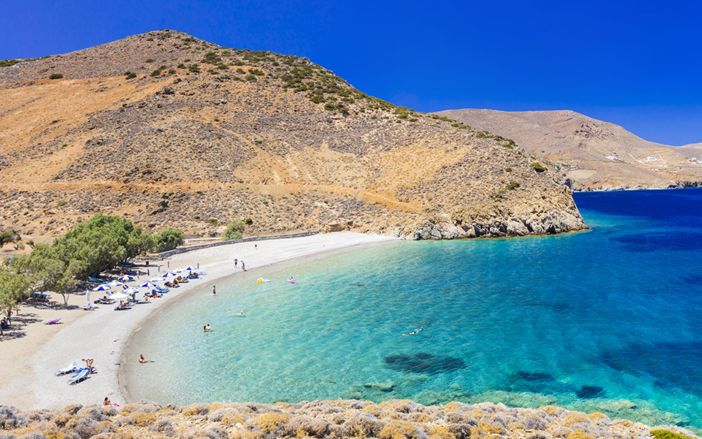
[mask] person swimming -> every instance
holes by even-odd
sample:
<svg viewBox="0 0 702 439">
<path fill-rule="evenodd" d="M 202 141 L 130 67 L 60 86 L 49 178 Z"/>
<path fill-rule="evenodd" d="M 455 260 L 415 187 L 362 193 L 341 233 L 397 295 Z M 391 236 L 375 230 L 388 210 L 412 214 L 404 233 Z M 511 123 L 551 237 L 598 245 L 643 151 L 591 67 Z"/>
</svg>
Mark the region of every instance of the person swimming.
<svg viewBox="0 0 702 439">
<path fill-rule="evenodd" d="M 245 314 L 243 310 L 241 310 L 233 316 L 237 317 L 245 317 Z"/>
<path fill-rule="evenodd" d="M 212 326 L 208 323 L 203 326 L 203 331 L 206 332 L 210 332 L 212 331 L 211 327 Z"/>
<path fill-rule="evenodd" d="M 415 335 L 423 331 L 424 330 L 424 326 L 420 326 L 420 327 L 413 330 L 408 333 L 401 334 L 404 336 L 410 336 Z"/>
<path fill-rule="evenodd" d="M 291 284 L 295 284 L 297 282 L 294 276 L 292 275 L 291 274 L 287 281 Z"/>
</svg>

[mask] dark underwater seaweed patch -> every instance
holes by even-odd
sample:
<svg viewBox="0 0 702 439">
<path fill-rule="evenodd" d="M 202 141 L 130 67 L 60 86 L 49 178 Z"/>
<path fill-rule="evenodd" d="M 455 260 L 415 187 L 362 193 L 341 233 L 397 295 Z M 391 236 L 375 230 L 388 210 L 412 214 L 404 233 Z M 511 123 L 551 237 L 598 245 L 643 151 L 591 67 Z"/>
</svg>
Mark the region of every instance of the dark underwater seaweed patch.
<svg viewBox="0 0 702 439">
<path fill-rule="evenodd" d="M 417 353 L 415 354 L 401 354 L 386 356 L 384 360 L 387 367 L 393 370 L 409 373 L 423 373 L 432 375 L 449 372 L 465 368 L 466 366 L 465 362 L 459 358 L 447 356 L 442 356 L 425 353 Z"/>
<path fill-rule="evenodd" d="M 596 386 L 585 385 L 580 387 L 576 392 L 577 397 L 581 399 L 587 399 L 599 397 L 604 396 L 605 392 L 602 387 Z"/>
<path fill-rule="evenodd" d="M 634 252 L 650 252 L 663 250 L 668 251 L 693 251 L 702 250 L 702 233 L 683 232 L 681 233 L 650 233 L 621 236 L 613 239 L 623 245 L 626 250 Z"/>
<path fill-rule="evenodd" d="M 614 369 L 639 376 L 646 375 L 654 378 L 659 387 L 676 387 L 702 396 L 702 342 L 694 341 L 692 342 L 667 342 L 644 344 L 630 344 L 620 349 L 607 351 L 601 354 L 602 361 Z"/>
</svg>

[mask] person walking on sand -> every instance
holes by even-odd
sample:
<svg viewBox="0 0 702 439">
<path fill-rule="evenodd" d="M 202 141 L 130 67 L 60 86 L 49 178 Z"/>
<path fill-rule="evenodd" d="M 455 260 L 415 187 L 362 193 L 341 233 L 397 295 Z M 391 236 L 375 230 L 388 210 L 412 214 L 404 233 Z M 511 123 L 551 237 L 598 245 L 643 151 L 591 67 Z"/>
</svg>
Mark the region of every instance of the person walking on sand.
<svg viewBox="0 0 702 439">
<path fill-rule="evenodd" d="M 245 263 L 242 259 L 241 263 L 241 267 L 244 272 L 246 271 Z"/>
<path fill-rule="evenodd" d="M 234 265 L 236 269 L 238 266 L 238 258 L 235 258 L 234 261 Z"/>
<path fill-rule="evenodd" d="M 212 294 L 213 296 L 216 295 L 216 287 L 217 286 L 213 285 L 212 290 Z"/>
<path fill-rule="evenodd" d="M 140 353 L 138 360 L 138 361 L 140 364 L 144 364 L 148 362 L 147 361 L 142 353 L 141 355 Z"/>
</svg>

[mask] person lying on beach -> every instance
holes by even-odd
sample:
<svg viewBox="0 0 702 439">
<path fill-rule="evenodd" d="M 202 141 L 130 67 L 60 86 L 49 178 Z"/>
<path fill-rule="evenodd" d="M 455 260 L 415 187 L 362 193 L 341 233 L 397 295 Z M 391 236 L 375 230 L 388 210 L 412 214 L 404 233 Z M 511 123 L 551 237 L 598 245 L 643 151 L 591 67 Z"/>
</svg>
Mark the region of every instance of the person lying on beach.
<svg viewBox="0 0 702 439">
<path fill-rule="evenodd" d="M 421 326 L 420 327 L 408 333 L 404 333 L 403 336 L 410 336 L 415 335 L 423 331 L 425 327 Z"/>
<path fill-rule="evenodd" d="M 86 357 L 81 360 L 85 362 L 87 368 L 89 369 L 91 373 L 94 372 L 93 363 L 94 363 L 94 359 L 91 357 Z"/>
<path fill-rule="evenodd" d="M 138 360 L 139 363 L 142 364 L 143 364 L 148 362 L 143 355 L 144 354 L 140 354 Z"/>
<path fill-rule="evenodd" d="M 206 332 L 211 332 L 212 328 L 211 330 L 211 325 L 208 323 L 203 326 L 203 331 Z"/>
</svg>

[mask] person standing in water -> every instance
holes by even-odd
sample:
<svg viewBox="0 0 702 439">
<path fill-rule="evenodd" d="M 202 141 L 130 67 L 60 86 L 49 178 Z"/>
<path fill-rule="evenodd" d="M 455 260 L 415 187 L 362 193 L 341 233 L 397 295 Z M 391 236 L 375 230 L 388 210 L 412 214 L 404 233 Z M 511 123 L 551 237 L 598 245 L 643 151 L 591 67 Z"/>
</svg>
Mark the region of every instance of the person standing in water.
<svg viewBox="0 0 702 439">
<path fill-rule="evenodd" d="M 203 331 L 206 332 L 211 332 L 211 325 L 208 323 L 203 326 Z"/>
<path fill-rule="evenodd" d="M 216 287 L 217 286 L 213 285 L 212 290 L 212 295 L 216 295 Z"/>
</svg>

